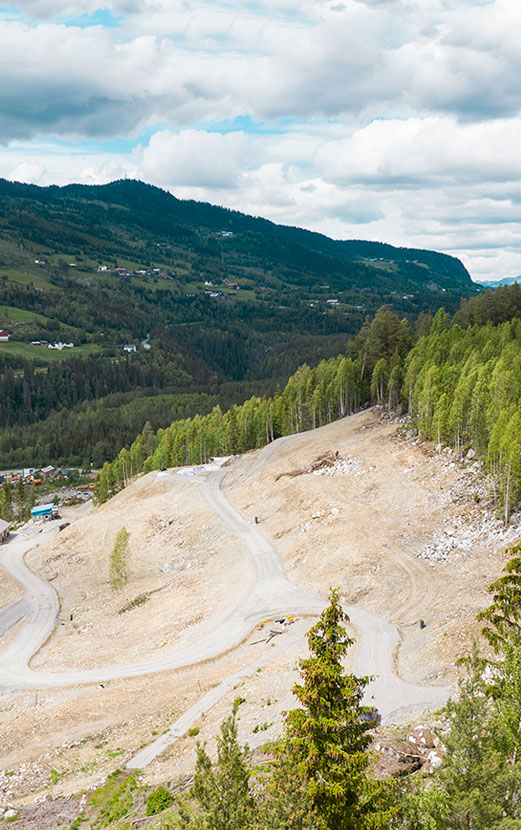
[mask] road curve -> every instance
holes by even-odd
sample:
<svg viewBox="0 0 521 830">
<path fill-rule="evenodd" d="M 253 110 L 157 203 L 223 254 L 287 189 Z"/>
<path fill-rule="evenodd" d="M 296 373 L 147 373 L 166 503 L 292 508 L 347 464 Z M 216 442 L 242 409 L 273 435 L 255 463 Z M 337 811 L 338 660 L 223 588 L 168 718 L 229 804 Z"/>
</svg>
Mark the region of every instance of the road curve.
<svg viewBox="0 0 521 830">
<path fill-rule="evenodd" d="M 65 672 L 45 672 L 32 670 L 27 663 L 50 634 L 55 624 L 59 603 L 52 586 L 30 571 L 23 561 L 23 556 L 33 545 L 30 539 L 12 546 L 8 544 L 0 559 L 0 565 L 23 584 L 27 592 L 25 600 L 30 606 L 28 621 L 8 647 L 0 653 L 0 686 L 6 690 L 67 686 L 151 674 L 189 666 L 215 657 L 237 645 L 249 635 L 259 619 L 291 613 L 301 616 L 317 616 L 325 606 L 325 600 L 301 590 L 288 579 L 275 549 L 255 525 L 250 525 L 228 501 L 220 485 L 226 471 L 219 470 L 188 476 L 198 487 L 201 494 L 223 522 L 241 541 L 252 557 L 255 566 L 256 580 L 253 590 L 244 602 L 212 630 L 195 642 L 150 660 L 90 670 L 72 670 Z M 355 670 L 360 675 L 378 675 L 367 689 L 366 700 L 379 708 L 384 723 L 391 721 L 402 713 L 440 707 L 452 691 L 448 688 L 419 686 L 407 683 L 397 678 L 392 669 L 393 655 L 399 639 L 395 626 L 374 614 L 357 606 L 344 606 L 359 634 Z M 206 707 L 228 691 L 230 677 L 193 707 L 192 723 Z M 184 724 L 189 716 L 185 713 L 180 727 L 173 725 L 169 733 L 174 741 L 179 728 L 188 729 Z M 280 649 L 287 648 L 301 626 L 290 636 L 281 637 Z M 260 664 L 255 661 L 242 672 L 254 671 Z M 178 480 L 179 473 L 170 473 L 162 478 Z M 275 657 L 279 650 L 279 645 L 269 654 L 269 659 Z"/>
</svg>

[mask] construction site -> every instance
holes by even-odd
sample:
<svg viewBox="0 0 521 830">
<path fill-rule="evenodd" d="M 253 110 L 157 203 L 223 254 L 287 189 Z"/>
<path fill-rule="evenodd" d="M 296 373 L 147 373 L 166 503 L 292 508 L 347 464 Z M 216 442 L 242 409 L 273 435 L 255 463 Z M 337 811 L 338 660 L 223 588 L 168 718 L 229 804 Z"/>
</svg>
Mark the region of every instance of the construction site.
<svg viewBox="0 0 521 830">
<path fill-rule="evenodd" d="M 56 522 L 15 531 L 0 553 L 0 717 L 3 747 L 0 776 L 0 805 L 3 809 L 73 797 L 102 781 L 116 767 L 141 770 L 143 782 L 184 781 L 194 767 L 196 740 L 212 740 L 238 693 L 242 698 L 238 736 L 254 750 L 281 732 L 282 713 L 296 705 L 291 690 L 298 677 L 297 661 L 306 654 L 305 634 L 326 604 L 331 585 L 339 589 L 356 643 L 349 653 L 346 669 L 377 676 L 368 690 L 368 701 L 377 708 L 382 722 L 377 739 L 383 747 L 392 729 L 417 730 L 454 692 L 458 674 L 456 659 L 468 650 L 473 633 L 479 630 L 475 614 L 487 604 L 487 588 L 506 562 L 505 550 L 521 533 L 515 522 L 505 525 L 496 517 L 479 463 L 419 441 L 402 422 L 386 420 L 376 411 L 366 411 L 313 431 L 281 439 L 263 449 L 201 467 L 155 471 L 142 476 L 100 508 L 89 504 L 66 508 L 61 516 L 71 523 L 60 531 Z M 110 585 L 110 556 L 122 527 L 128 532 L 128 579 L 120 590 Z"/>
</svg>

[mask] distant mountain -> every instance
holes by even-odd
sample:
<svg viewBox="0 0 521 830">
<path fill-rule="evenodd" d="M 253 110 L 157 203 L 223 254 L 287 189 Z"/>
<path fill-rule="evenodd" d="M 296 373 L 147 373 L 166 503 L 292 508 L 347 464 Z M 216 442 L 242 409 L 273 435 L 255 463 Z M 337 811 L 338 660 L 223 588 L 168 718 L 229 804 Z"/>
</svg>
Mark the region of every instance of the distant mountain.
<svg viewBox="0 0 521 830">
<path fill-rule="evenodd" d="M 521 275 L 514 277 L 508 277 L 495 281 L 482 281 L 478 284 L 485 288 L 489 288 L 494 289 L 501 286 L 506 285 L 512 285 L 515 283 L 521 283 Z"/>
<path fill-rule="evenodd" d="M 0 426 L 22 431 L 56 415 L 46 434 L 50 436 L 40 463 L 89 459 L 97 465 L 130 440 L 148 419 L 155 428 L 212 407 L 216 402 L 226 407 L 253 394 L 270 393 L 304 362 L 313 364 L 345 350 L 347 341 L 382 305 L 413 322 L 421 312 L 435 312 L 442 304 L 449 313 L 458 310 L 461 300 L 481 292 L 459 260 L 446 254 L 364 241 L 338 241 L 319 234 L 201 202 L 180 200 L 162 189 L 128 179 L 101 186 L 76 185 L 43 187 L 0 180 L 0 326 L 11 338 L 0 346 Z M 0 456 L 4 463 L 28 463 L 21 447 L 29 438 L 18 431 L 1 439 Z M 65 417 L 70 410 L 83 414 L 81 431 L 73 417 L 69 422 L 70 448 L 64 449 Z M 52 350 L 45 348 L 51 342 L 74 345 Z"/>
</svg>

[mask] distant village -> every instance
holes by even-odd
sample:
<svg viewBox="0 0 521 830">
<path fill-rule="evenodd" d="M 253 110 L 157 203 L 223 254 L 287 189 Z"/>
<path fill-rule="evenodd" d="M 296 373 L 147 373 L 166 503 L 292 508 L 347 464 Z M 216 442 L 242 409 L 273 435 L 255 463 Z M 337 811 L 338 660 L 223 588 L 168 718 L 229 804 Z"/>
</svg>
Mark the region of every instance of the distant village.
<svg viewBox="0 0 521 830">
<path fill-rule="evenodd" d="M 167 270 L 158 267 L 150 268 L 139 268 L 135 270 L 130 270 L 124 267 L 114 267 L 104 264 L 99 264 L 96 269 L 97 274 L 105 274 L 115 277 L 150 277 L 155 279 L 174 280 L 179 276 L 175 270 Z M 222 298 L 226 295 L 219 288 L 226 288 L 227 295 L 236 295 L 242 286 L 235 282 L 227 282 L 218 287 L 210 281 L 204 281 L 204 294 L 213 299 Z M 75 342 L 50 341 L 43 339 L 29 341 L 30 345 L 60 351 L 74 348 Z M 134 343 L 124 343 L 121 350 L 126 353 L 136 353 L 138 345 Z M 10 341 L 10 335 L 8 331 L 0 329 L 0 343 Z M 221 231 L 216 235 L 223 238 L 231 238 L 235 235 L 229 231 Z M 151 349 L 148 337 L 140 343 L 145 350 Z M 36 258 L 33 263 L 42 266 L 47 266 L 47 260 Z M 170 243 L 156 243 L 157 248 L 170 248 Z M 74 262 L 69 262 L 66 266 L 73 269 L 80 267 Z"/>
<path fill-rule="evenodd" d="M 85 473 L 74 468 L 62 469 L 49 465 L 41 468 L 26 468 L 0 472 L 0 485 L 15 485 L 20 483 L 36 487 L 52 483 L 60 489 L 60 498 L 46 503 L 35 504 L 31 509 L 31 519 L 33 523 L 40 523 L 59 518 L 57 500 L 62 505 L 66 506 L 87 501 L 92 498 L 96 471 Z M 0 544 L 8 539 L 13 523 L 0 518 Z M 86 483 L 73 485 L 69 480 L 74 474 L 76 476 L 81 473 L 83 479 L 91 479 Z M 50 496 L 46 492 L 45 500 Z"/>
</svg>

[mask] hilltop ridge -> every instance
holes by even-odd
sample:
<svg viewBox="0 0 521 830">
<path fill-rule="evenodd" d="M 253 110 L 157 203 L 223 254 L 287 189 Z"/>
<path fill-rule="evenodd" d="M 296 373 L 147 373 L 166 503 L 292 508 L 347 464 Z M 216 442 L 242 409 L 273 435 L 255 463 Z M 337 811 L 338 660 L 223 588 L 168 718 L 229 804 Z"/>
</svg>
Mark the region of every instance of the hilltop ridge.
<svg viewBox="0 0 521 830">
<path fill-rule="evenodd" d="M 303 362 L 314 364 L 345 351 L 346 343 L 382 305 L 412 322 L 442 306 L 454 312 L 463 298 L 479 293 L 461 262 L 449 255 L 362 241 L 337 241 L 316 233 L 204 203 L 184 201 L 159 188 L 129 179 L 102 185 L 35 186 L 0 180 L 0 326 L 10 339 L 0 345 L 0 425 L 10 429 L 0 447 L 0 466 L 52 464 L 99 466 L 135 439 L 148 420 L 154 430 L 167 426 L 175 418 L 208 413 L 216 403 L 225 409 L 254 395 L 273 394 Z"/>
</svg>

